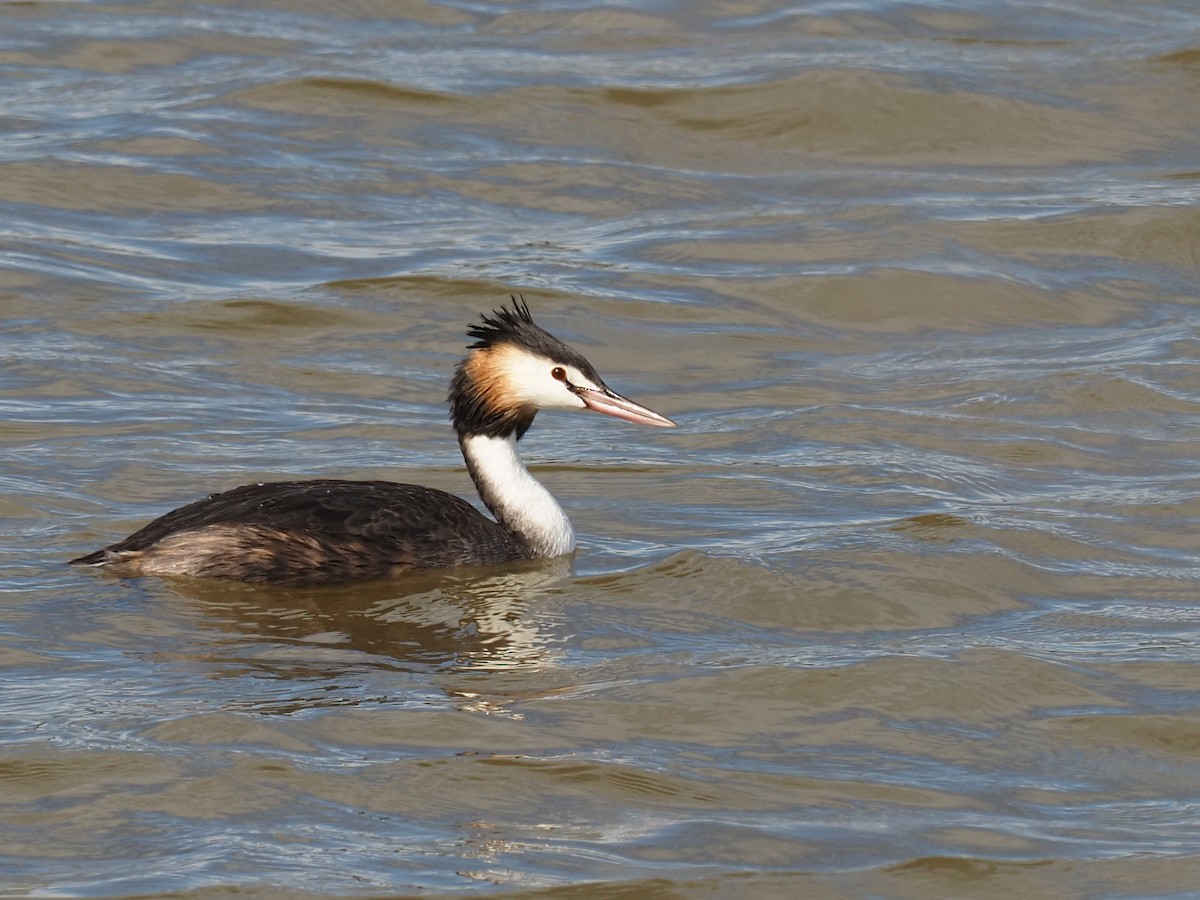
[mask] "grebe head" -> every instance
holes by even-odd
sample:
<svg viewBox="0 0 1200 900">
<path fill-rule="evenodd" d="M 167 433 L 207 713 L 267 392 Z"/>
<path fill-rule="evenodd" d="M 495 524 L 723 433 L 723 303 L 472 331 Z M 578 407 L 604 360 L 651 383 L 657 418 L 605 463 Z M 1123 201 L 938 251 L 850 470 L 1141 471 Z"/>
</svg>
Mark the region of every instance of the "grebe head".
<svg viewBox="0 0 1200 900">
<path fill-rule="evenodd" d="M 467 329 L 476 342 L 469 345 L 470 353 L 457 367 L 449 396 L 453 421 L 460 438 L 466 435 L 503 436 L 514 434 L 519 439 L 532 423 L 537 411 L 547 409 L 590 410 L 639 424 L 672 427 L 675 422 L 610 390 L 585 357 L 535 324 L 524 300 L 513 296 L 512 309 L 502 307 Z"/>
</svg>

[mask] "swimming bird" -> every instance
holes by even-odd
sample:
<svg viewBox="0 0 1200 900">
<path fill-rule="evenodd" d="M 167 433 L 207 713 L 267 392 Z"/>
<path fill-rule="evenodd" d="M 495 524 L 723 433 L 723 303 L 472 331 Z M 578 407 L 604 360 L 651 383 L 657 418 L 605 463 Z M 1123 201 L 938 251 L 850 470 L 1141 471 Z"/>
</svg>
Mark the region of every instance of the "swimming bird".
<svg viewBox="0 0 1200 900">
<path fill-rule="evenodd" d="M 491 520 L 463 498 L 437 489 L 385 481 L 313 480 L 251 484 L 219 493 L 169 512 L 125 539 L 69 562 L 98 567 L 122 576 L 154 575 L 207 577 L 254 583 L 311 584 L 395 577 L 414 570 L 565 556 L 575 549 L 574 529 L 556 499 L 529 473 L 516 447 L 540 410 L 590 410 L 642 425 L 675 426 L 669 419 L 612 391 L 582 355 L 535 324 L 525 300 L 513 297 L 511 309 L 504 306 L 469 327 L 470 349 L 453 374 L 449 395 L 451 418 L 466 465 L 480 497 L 495 518 Z"/>
</svg>

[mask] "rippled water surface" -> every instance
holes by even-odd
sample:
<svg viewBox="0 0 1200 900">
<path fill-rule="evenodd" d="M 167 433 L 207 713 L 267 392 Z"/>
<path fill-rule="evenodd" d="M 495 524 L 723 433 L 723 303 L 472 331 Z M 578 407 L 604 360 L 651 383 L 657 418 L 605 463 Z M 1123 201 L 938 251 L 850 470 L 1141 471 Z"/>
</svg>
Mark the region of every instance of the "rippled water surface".
<svg viewBox="0 0 1200 900">
<path fill-rule="evenodd" d="M 0 890 L 7 896 L 388 894 L 516 892 L 549 897 L 1190 897 L 1200 884 L 1199 485 L 1200 14 L 1192 0 L 1023 2 L 425 3 L 25 3 L 0 5 Z M 62 565 L 184 502 L 239 483 L 293 476 L 391 478 L 472 494 L 444 413 L 445 389 L 469 320 L 521 291 L 544 326 L 582 349 L 613 386 L 679 420 L 675 432 L 547 413 L 523 442 L 527 457 L 571 514 L 582 544 L 574 562 L 426 576 L 395 583 L 307 591 L 108 578 Z"/>
</svg>

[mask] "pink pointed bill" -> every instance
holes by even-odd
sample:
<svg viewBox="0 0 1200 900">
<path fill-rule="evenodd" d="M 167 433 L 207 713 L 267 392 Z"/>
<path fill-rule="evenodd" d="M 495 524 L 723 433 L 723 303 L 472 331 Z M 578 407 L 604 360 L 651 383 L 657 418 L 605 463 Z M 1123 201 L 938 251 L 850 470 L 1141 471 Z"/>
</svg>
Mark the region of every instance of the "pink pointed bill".
<svg viewBox="0 0 1200 900">
<path fill-rule="evenodd" d="M 638 424 L 662 427 L 676 427 L 676 422 L 613 392 L 606 390 L 583 389 L 577 391 L 577 395 L 589 409 L 601 413 Z"/>
</svg>

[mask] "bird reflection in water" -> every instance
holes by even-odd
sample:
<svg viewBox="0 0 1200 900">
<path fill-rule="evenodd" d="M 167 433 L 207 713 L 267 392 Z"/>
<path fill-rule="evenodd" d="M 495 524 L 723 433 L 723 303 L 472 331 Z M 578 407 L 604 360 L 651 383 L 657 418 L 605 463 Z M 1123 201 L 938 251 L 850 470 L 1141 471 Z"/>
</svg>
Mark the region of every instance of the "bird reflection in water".
<svg viewBox="0 0 1200 900">
<path fill-rule="evenodd" d="M 555 665 L 559 640 L 553 587 L 572 575 L 569 557 L 462 571 L 440 570 L 412 574 L 407 579 L 349 585 L 294 588 L 266 587 L 206 579 L 172 578 L 158 584 L 170 592 L 173 608 L 188 599 L 204 624 L 236 636 L 222 642 L 205 634 L 201 651 L 181 654 L 190 662 L 217 666 L 215 674 L 224 677 L 250 675 L 322 684 L 319 694 L 270 699 L 253 703 L 254 709 L 287 712 L 318 706 L 346 706 L 395 699 L 358 694 L 340 695 L 330 687 L 356 672 L 382 671 L 460 676 L 504 670 L 541 670 Z M 491 712 L 488 702 L 472 690 L 443 682 L 441 691 L 467 705 Z"/>
</svg>

